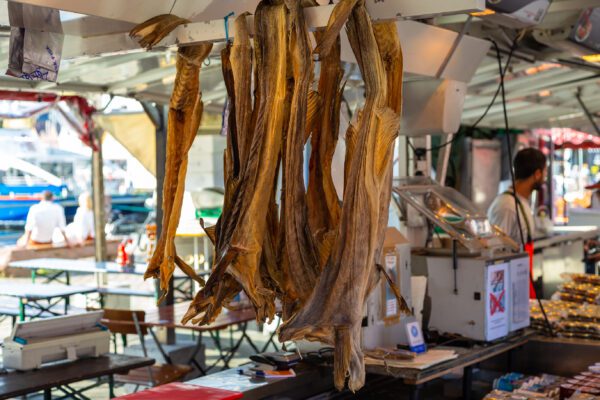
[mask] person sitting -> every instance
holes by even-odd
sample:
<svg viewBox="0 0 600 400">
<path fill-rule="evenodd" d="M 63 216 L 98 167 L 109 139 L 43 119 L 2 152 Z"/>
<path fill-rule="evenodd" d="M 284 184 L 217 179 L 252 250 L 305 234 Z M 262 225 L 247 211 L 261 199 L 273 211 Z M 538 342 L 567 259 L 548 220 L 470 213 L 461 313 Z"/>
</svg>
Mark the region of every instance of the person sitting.
<svg viewBox="0 0 600 400">
<path fill-rule="evenodd" d="M 88 192 L 83 192 L 79 197 L 78 201 L 79 205 L 78 209 L 76 211 L 73 222 L 68 225 L 66 229 L 67 235 L 71 242 L 81 245 L 85 245 L 85 242 L 90 241 L 94 239 L 94 214 L 92 204 L 92 198 Z"/>
<path fill-rule="evenodd" d="M 65 232 L 66 222 L 65 213 L 62 206 L 53 202 L 53 193 L 45 190 L 42 194 L 42 200 L 37 204 L 30 207 L 27 217 L 25 227 L 25 233 L 19 241 L 18 246 L 23 247 L 33 247 L 53 244 L 53 237 L 55 230 L 59 230 L 63 237 L 67 246 L 71 246 Z"/>
</svg>

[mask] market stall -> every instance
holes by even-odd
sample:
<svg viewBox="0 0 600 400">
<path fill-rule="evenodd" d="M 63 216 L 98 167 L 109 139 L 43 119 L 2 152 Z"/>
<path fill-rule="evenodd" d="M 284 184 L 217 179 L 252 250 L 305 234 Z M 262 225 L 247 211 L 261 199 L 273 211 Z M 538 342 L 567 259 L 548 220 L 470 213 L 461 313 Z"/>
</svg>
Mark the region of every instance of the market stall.
<svg viewBox="0 0 600 400">
<path fill-rule="evenodd" d="M 588 226 L 562 226 L 566 216 L 557 211 L 555 152 L 566 146 L 565 131 L 555 136 L 552 127 L 600 133 L 595 117 L 600 108 L 595 88 L 598 82 L 600 3 L 579 0 L 333 1 L 266 0 L 237 2 L 177 0 L 172 2 L 150 0 L 79 2 L 64 0 L 0 1 L 0 21 L 10 33 L 0 44 L 0 52 L 8 61 L 7 76 L 0 77 L 5 98 L 43 103 L 76 102 L 84 140 L 92 149 L 95 261 L 57 258 L 12 262 L 12 268 L 45 273 L 56 284 L 0 282 L 0 294 L 19 299 L 18 311 L 5 306 L 16 327 L 2 353 L 5 367 L 16 370 L 32 369 L 20 361 L 23 354 L 51 354 L 30 374 L 56 374 L 50 362 L 92 363 L 96 372 L 31 387 L 15 371 L 1 377 L 0 398 L 39 391 L 76 397 L 103 384 L 71 387 L 78 381 L 108 375 L 109 395 L 115 396 L 115 381 L 154 388 L 123 396 L 128 399 L 189 395 L 240 398 L 335 396 L 447 398 L 446 381 L 459 384 L 458 398 L 492 398 L 598 399 L 599 280 L 586 266 L 594 265 L 600 232 L 591 219 Z M 155 197 L 142 234 L 125 236 L 113 263 L 106 251 L 103 159 L 107 154 L 101 138 L 107 130 L 156 178 Z M 578 361 L 550 367 L 544 356 L 555 350 Z M 126 286 L 111 286 L 109 281 L 128 275 L 133 280 Z M 84 295 L 85 307 L 71 307 L 74 295 Z M 78 286 L 86 273 L 95 275 L 93 285 Z M 192 254 L 184 246 L 185 238 L 192 238 Z M 89 339 L 95 351 L 81 350 Z M 116 356 L 120 350 L 137 356 Z"/>
</svg>

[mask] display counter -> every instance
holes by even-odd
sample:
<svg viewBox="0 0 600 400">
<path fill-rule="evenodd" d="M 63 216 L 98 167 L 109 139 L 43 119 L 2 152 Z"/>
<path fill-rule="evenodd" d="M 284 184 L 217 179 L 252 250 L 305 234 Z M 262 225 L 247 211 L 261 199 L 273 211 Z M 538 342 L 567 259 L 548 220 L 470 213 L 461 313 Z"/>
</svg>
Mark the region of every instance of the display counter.
<svg viewBox="0 0 600 400">
<path fill-rule="evenodd" d="M 305 399 L 333 389 L 333 375 L 330 367 L 320 367 L 303 363 L 294 368 L 297 377 L 284 379 L 272 379 L 258 378 L 247 376 L 253 363 L 212 374 L 186 382 L 186 383 L 201 386 L 229 390 L 243 393 L 243 400 L 263 399 L 273 396 L 279 396 L 286 399 Z"/>
<path fill-rule="evenodd" d="M 585 273 L 585 265 L 583 261 L 584 255 L 584 243 L 586 240 L 595 239 L 599 236 L 600 232 L 596 226 L 560 226 L 554 228 L 554 232 L 552 236 L 547 237 L 536 240 L 534 244 L 535 251 L 533 272 L 534 280 L 541 279 L 543 298 L 550 298 L 563 280 L 560 274 L 567 273 Z"/>
</svg>

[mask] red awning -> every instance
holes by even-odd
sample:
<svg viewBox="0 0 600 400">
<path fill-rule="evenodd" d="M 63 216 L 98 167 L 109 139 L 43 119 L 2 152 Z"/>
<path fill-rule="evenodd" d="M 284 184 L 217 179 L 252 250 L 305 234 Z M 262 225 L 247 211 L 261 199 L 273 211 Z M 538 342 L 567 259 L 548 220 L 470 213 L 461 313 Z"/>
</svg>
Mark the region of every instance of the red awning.
<svg viewBox="0 0 600 400">
<path fill-rule="evenodd" d="M 551 141 L 554 143 L 555 149 L 585 149 L 600 148 L 600 136 L 593 135 L 588 133 L 582 132 L 568 128 L 554 128 L 550 129 L 535 129 L 531 132 L 547 141 Z"/>
<path fill-rule="evenodd" d="M 66 116 L 69 121 L 79 131 L 79 136 L 82 142 L 90 147 L 97 152 L 98 146 L 93 136 L 92 131 L 94 128 L 94 122 L 91 116 L 95 110 L 87 101 L 86 99 L 80 96 L 67 96 L 50 93 L 0 90 L 0 100 L 23 101 L 28 101 L 42 103 L 51 103 L 61 101 L 65 101 L 72 107 L 77 109 L 82 118 L 81 124 Z"/>
</svg>

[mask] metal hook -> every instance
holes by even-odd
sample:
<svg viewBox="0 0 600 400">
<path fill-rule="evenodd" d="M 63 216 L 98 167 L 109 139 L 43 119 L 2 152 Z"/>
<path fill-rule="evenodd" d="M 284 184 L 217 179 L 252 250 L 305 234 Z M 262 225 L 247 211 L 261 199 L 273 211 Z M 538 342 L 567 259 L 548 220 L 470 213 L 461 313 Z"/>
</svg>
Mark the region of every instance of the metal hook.
<svg viewBox="0 0 600 400">
<path fill-rule="evenodd" d="M 228 23 L 228 19 L 232 16 L 236 14 L 232 11 L 224 17 L 224 24 L 225 30 L 226 42 L 229 42 L 229 36 Z"/>
</svg>

